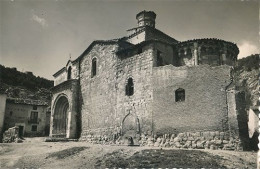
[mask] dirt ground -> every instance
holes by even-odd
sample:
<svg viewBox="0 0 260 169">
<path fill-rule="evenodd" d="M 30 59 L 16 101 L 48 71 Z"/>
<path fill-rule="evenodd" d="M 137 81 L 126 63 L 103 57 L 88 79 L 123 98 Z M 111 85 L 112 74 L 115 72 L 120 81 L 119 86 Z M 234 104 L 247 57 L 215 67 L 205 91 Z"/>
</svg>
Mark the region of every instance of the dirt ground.
<svg viewBox="0 0 260 169">
<path fill-rule="evenodd" d="M 60 168 L 64 169 L 81 168 L 85 168 L 89 169 L 96 168 L 157 168 L 181 168 L 179 167 L 188 168 L 246 168 L 253 169 L 257 168 L 256 164 L 257 152 L 241 152 L 217 150 L 195 150 L 177 149 L 142 147 L 117 146 L 107 145 L 95 145 L 84 142 L 43 142 L 44 138 L 26 138 L 23 143 L 4 143 L 0 144 L 0 168 Z"/>
</svg>

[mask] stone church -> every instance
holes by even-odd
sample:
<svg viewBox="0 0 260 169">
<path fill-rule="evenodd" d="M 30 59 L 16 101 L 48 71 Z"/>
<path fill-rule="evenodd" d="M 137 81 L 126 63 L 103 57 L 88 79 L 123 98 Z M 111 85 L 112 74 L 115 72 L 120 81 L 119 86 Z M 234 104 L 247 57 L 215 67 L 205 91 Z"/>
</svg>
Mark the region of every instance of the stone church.
<svg viewBox="0 0 260 169">
<path fill-rule="evenodd" d="M 54 74 L 54 82 L 51 112 L 51 126 L 50 137 L 77 138 L 84 140 L 101 140 L 109 141 L 131 136 L 136 143 L 140 140 L 151 137 L 150 142 L 156 142 L 156 137 L 168 135 L 172 139 L 181 133 L 189 137 L 195 135 L 205 138 L 208 134 L 212 138 L 229 140 L 237 139 L 244 148 L 248 137 L 247 118 L 243 92 L 237 91 L 233 79 L 233 67 L 236 63 L 239 50 L 236 44 L 218 39 L 197 39 L 185 41 L 179 41 L 155 28 L 156 13 L 149 11 L 142 11 L 136 15 L 137 27 L 127 30 L 127 36 L 118 39 L 93 41 L 89 46 L 77 59 L 68 61 L 66 65 Z"/>
</svg>

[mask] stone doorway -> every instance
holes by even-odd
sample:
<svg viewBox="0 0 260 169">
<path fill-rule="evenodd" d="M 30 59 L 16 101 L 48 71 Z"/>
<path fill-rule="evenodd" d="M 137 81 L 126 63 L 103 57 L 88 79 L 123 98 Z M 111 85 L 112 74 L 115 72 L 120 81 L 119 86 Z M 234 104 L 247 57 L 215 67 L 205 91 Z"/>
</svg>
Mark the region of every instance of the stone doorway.
<svg viewBox="0 0 260 169">
<path fill-rule="evenodd" d="M 23 137 L 24 127 L 25 126 L 18 126 L 19 128 L 18 132 L 19 136 L 19 137 Z"/>
<path fill-rule="evenodd" d="M 53 137 L 57 137 L 66 138 L 67 132 L 66 134 L 68 123 L 68 118 L 69 104 L 68 100 L 65 96 L 61 96 L 56 103 L 54 110 L 53 121 L 53 128 L 52 135 Z"/>
<path fill-rule="evenodd" d="M 134 114 L 129 111 L 129 112 L 124 118 L 122 122 L 122 134 L 125 138 L 127 137 L 131 137 L 135 139 L 138 134 L 140 134 L 140 125 L 138 117 Z"/>
</svg>

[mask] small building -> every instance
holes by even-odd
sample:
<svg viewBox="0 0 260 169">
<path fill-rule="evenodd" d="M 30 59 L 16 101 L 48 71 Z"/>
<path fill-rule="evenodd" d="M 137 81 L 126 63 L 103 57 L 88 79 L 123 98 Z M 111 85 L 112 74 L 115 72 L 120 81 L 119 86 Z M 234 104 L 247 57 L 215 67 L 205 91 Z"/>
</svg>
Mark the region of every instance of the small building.
<svg viewBox="0 0 260 169">
<path fill-rule="evenodd" d="M 49 134 L 49 130 L 50 112 L 48 108 L 48 104 L 49 103 L 38 100 L 23 99 L 13 98 L 7 98 L 6 101 L 6 105 L 4 123 L 4 131 L 7 130 L 12 127 L 17 126 L 19 127 L 19 135 L 22 136 L 45 136 Z"/>
</svg>

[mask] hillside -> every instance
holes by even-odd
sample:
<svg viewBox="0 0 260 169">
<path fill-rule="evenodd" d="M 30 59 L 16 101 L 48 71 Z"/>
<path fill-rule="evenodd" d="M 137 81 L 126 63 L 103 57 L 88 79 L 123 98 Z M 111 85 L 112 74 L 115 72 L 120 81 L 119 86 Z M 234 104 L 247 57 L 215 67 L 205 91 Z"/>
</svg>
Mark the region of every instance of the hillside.
<svg viewBox="0 0 260 169">
<path fill-rule="evenodd" d="M 10 97 L 15 98 L 30 99 L 46 101 L 46 102 L 50 103 L 51 99 L 51 95 L 50 88 L 53 87 L 53 81 L 48 80 L 44 78 L 38 76 L 36 77 L 32 72 L 28 72 L 24 73 L 16 70 L 16 68 L 11 68 L 5 67 L 2 65 L 0 65 L 0 86 L 1 90 L 6 91 L 9 98 Z"/>
<path fill-rule="evenodd" d="M 259 65 L 259 54 L 255 54 L 239 60 L 235 68 L 235 81 L 237 85 L 239 90 L 245 91 L 246 95 L 246 104 L 248 109 L 251 106 L 256 106 L 258 101 L 258 85 Z"/>
</svg>

